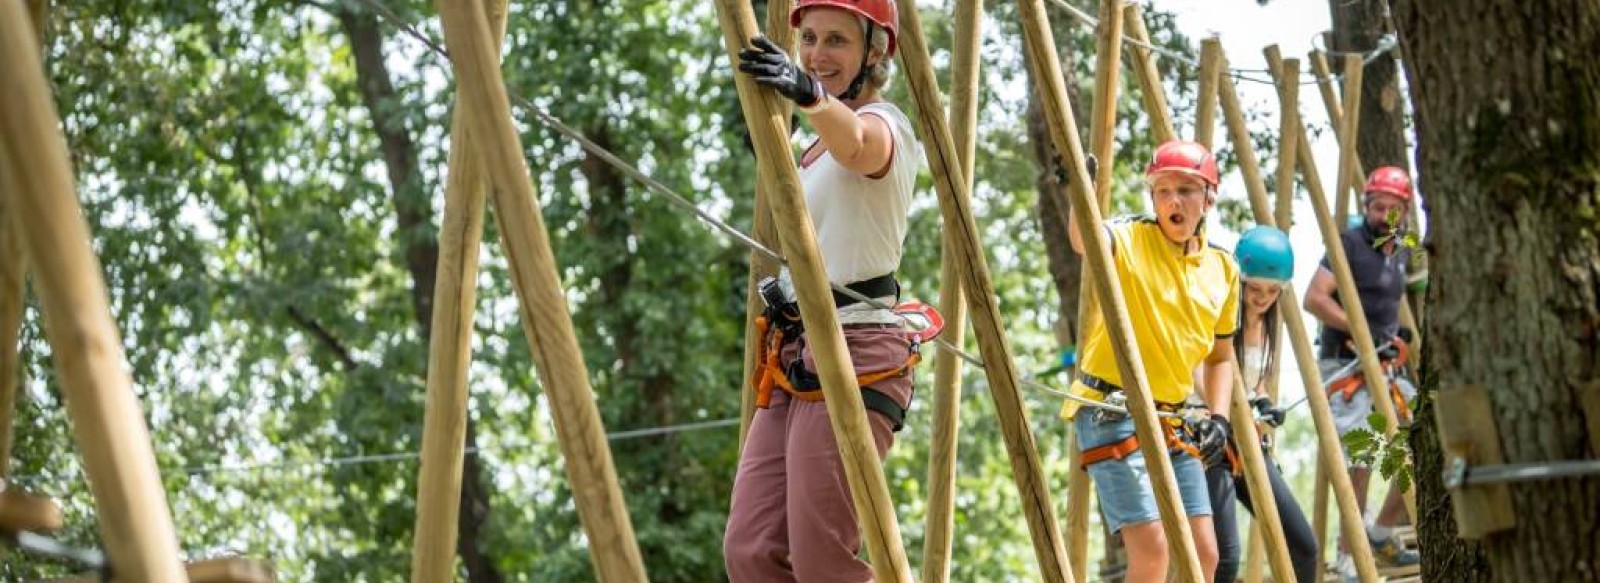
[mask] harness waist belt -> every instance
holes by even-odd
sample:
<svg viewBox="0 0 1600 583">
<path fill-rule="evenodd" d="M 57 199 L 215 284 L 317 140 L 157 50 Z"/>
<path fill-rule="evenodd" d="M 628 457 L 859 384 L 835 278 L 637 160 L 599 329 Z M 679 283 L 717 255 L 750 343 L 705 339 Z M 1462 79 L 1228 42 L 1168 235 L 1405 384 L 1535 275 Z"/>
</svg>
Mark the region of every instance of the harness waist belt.
<svg viewBox="0 0 1600 583">
<path fill-rule="evenodd" d="M 1103 395 L 1107 395 L 1117 392 L 1121 392 L 1126 393 L 1122 387 L 1099 377 L 1085 373 L 1080 374 L 1079 382 L 1092 389 L 1099 392 Z M 1183 408 L 1183 403 L 1170 403 L 1159 401 L 1153 401 L 1159 411 L 1173 412 Z"/>
<path fill-rule="evenodd" d="M 892 273 L 847 284 L 845 287 L 868 298 L 875 298 L 889 296 L 899 296 L 900 286 Z M 835 290 L 832 292 L 834 301 L 837 307 L 846 307 L 860 302 Z"/>
</svg>

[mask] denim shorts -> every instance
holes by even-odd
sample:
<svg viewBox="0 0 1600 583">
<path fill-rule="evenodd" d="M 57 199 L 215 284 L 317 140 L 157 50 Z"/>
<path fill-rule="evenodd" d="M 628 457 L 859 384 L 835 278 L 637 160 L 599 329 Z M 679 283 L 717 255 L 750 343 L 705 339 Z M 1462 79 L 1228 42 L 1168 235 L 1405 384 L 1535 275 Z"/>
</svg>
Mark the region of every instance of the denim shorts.
<svg viewBox="0 0 1600 583">
<path fill-rule="evenodd" d="M 1136 452 L 1120 460 L 1107 460 L 1088 466 L 1087 471 L 1095 485 L 1104 519 L 1114 534 L 1124 526 L 1153 522 L 1161 518 L 1143 454 Z M 1192 455 L 1177 450 L 1170 457 L 1185 512 L 1190 517 L 1212 515 L 1212 509 L 1203 464 Z M 1074 420 L 1080 448 L 1086 450 L 1097 446 L 1121 441 L 1134 434 L 1134 423 L 1128 416 L 1115 420 L 1096 421 L 1096 416 L 1085 411 Z"/>
</svg>

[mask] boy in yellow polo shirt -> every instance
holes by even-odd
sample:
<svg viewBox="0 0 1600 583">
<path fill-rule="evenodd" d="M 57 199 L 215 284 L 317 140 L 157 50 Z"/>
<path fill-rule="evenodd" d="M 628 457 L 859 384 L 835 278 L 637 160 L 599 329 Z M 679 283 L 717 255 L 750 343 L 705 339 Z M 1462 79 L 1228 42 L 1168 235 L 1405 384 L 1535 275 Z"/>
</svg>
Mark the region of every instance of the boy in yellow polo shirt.
<svg viewBox="0 0 1600 583">
<path fill-rule="evenodd" d="M 1145 172 L 1155 217 L 1111 220 L 1105 224 L 1131 324 L 1145 371 L 1157 409 L 1175 411 L 1195 389 L 1194 369 L 1205 363 L 1203 395 L 1213 413 L 1190 417 L 1181 439 L 1170 439 L 1173 468 L 1206 578 L 1213 576 L 1218 557 L 1204 467 L 1221 459 L 1232 432 L 1226 416 L 1232 397 L 1233 353 L 1231 338 L 1238 328 L 1239 269 L 1227 252 L 1207 244 L 1202 227 L 1207 213 L 1215 205 L 1218 174 L 1215 158 L 1206 147 L 1192 142 L 1173 141 L 1160 145 Z M 1112 531 L 1121 533 L 1128 555 L 1127 582 L 1161 582 L 1167 574 L 1168 555 L 1155 498 L 1130 416 L 1093 409 L 1080 412 L 1076 403 L 1068 401 L 1062 415 L 1074 421 L 1085 465 L 1097 488 L 1102 512 Z M 1078 378 L 1071 390 L 1080 396 L 1116 403 L 1123 402 L 1122 380 L 1103 318 L 1091 318 L 1084 333 Z M 1084 247 L 1074 219 L 1068 228 L 1073 249 L 1081 254 Z M 1163 418 L 1165 433 L 1174 430 Z"/>
</svg>

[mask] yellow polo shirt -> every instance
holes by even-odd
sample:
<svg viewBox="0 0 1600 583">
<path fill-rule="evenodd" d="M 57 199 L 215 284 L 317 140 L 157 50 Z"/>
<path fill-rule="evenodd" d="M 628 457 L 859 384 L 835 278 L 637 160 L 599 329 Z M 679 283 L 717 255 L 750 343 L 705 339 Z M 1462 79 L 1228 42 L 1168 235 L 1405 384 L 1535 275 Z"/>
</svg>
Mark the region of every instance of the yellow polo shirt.
<svg viewBox="0 0 1600 583">
<path fill-rule="evenodd" d="M 1230 254 L 1201 240 L 1200 250 L 1185 254 L 1182 247 L 1165 238 L 1154 217 L 1116 218 L 1105 225 L 1111 240 L 1117 276 L 1153 398 L 1159 402 L 1180 403 L 1194 391 L 1192 371 L 1210 354 L 1216 340 L 1233 336 L 1239 326 L 1240 273 Z M 1079 371 L 1122 387 L 1123 382 L 1103 317 L 1091 317 L 1080 345 Z M 1075 380 L 1071 389 L 1073 393 L 1099 399 L 1099 393 Z M 1061 416 L 1072 419 L 1079 406 L 1068 400 Z"/>
</svg>

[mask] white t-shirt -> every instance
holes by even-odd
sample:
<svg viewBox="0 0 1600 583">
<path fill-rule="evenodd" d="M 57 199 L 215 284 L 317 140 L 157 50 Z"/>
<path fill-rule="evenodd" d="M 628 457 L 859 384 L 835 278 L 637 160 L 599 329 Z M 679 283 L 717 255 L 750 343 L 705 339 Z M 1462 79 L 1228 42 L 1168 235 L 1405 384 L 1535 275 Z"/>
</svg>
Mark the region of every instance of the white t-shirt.
<svg viewBox="0 0 1600 583">
<path fill-rule="evenodd" d="M 1254 396 L 1253 392 L 1257 385 L 1266 363 L 1267 355 L 1265 348 L 1261 346 L 1245 345 L 1240 354 L 1240 365 L 1242 369 L 1242 379 L 1249 395 Z"/>
<path fill-rule="evenodd" d="M 924 162 L 923 151 L 908 117 L 892 103 L 880 102 L 863 106 L 856 112 L 878 116 L 888 124 L 893 140 L 890 166 L 882 177 L 872 178 L 849 169 L 838 163 L 828 151 L 800 169 L 800 177 L 828 277 L 831 283 L 844 285 L 895 272 L 900 264 L 917 173 Z M 902 321 L 888 312 L 857 303 L 840 310 L 841 323 L 898 323 Z M 876 298 L 892 305 L 894 296 Z"/>
</svg>

